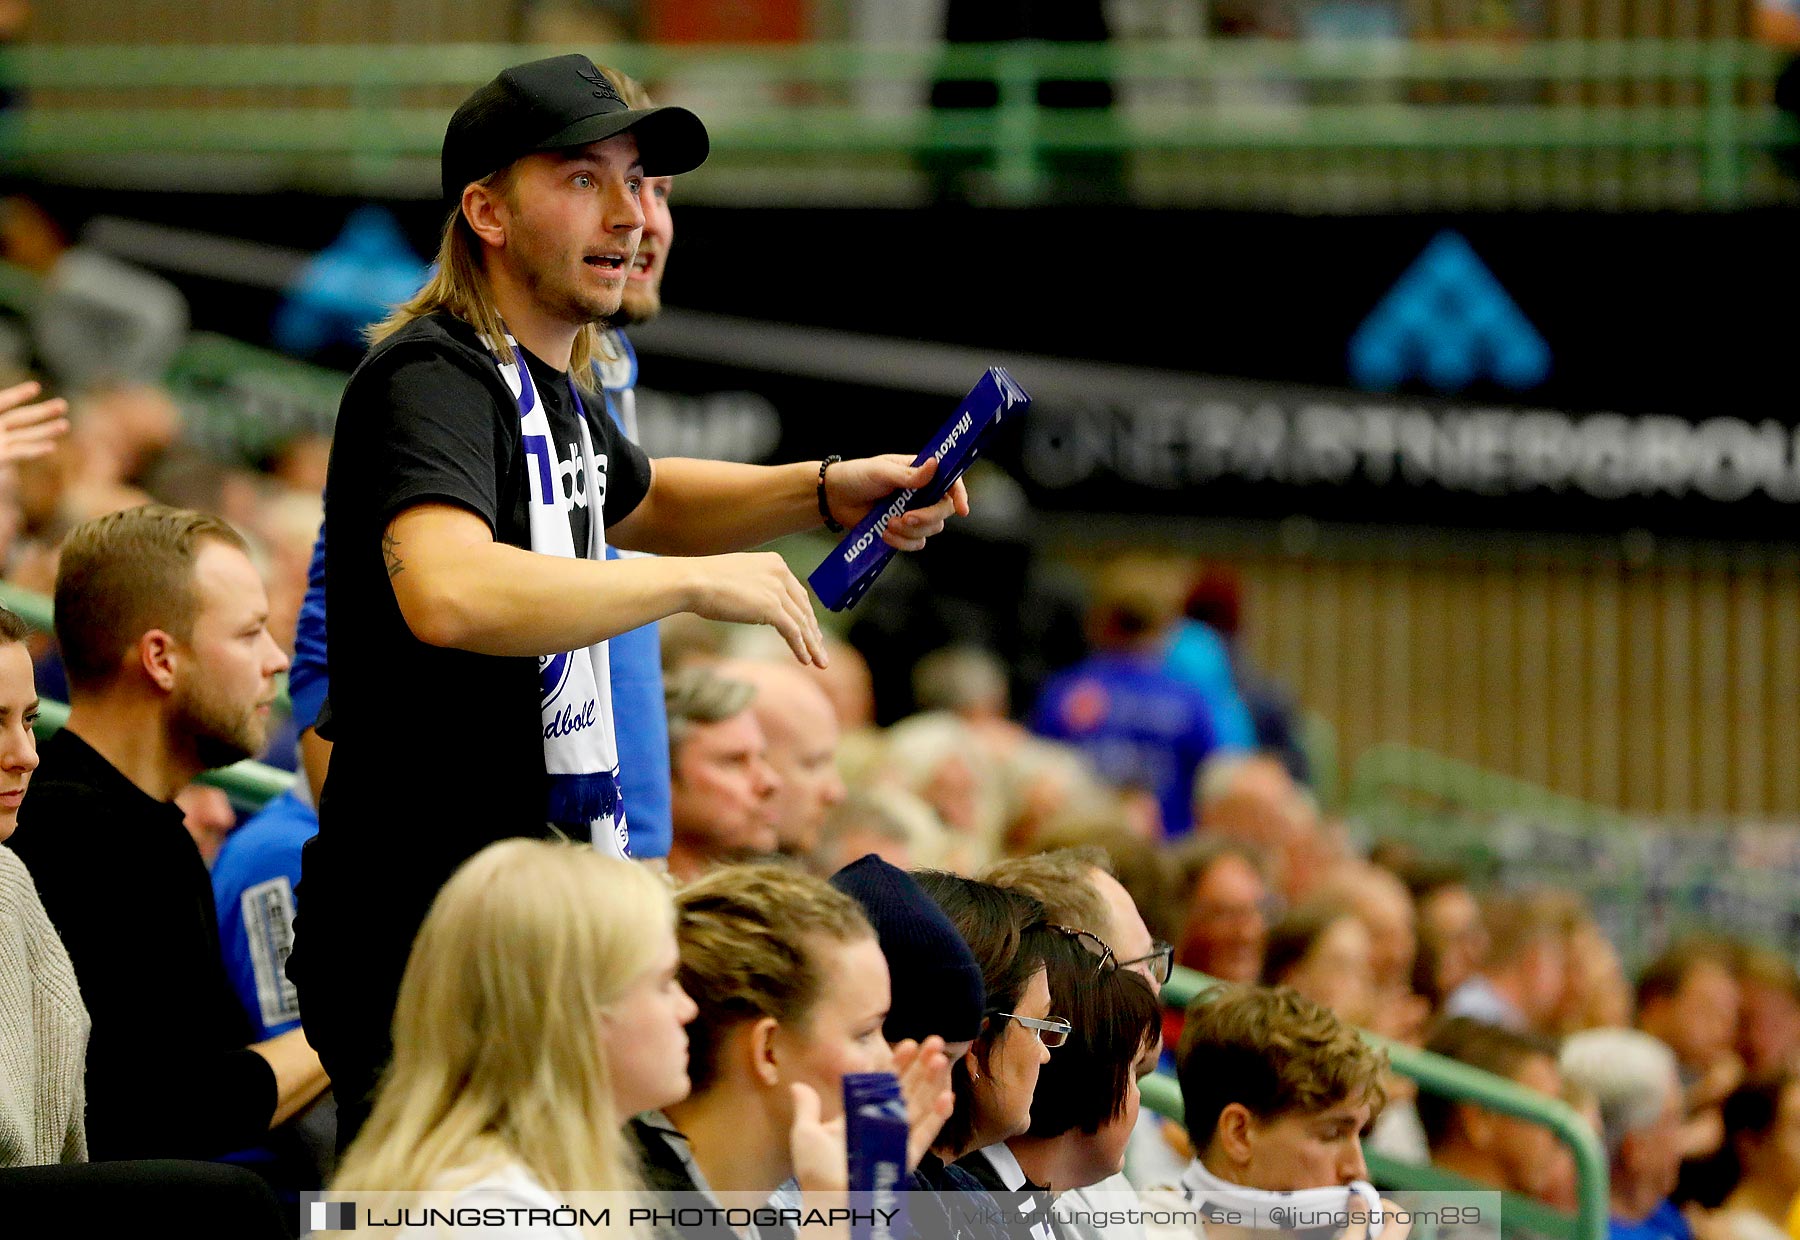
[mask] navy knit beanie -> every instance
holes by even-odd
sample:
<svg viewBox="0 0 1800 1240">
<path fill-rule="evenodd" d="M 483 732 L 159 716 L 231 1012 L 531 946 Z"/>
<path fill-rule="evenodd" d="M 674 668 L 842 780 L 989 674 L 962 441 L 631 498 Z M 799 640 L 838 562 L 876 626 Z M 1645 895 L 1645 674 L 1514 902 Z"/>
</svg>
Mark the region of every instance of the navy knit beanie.
<svg viewBox="0 0 1800 1240">
<path fill-rule="evenodd" d="M 870 853 L 842 868 L 828 882 L 860 903 L 874 928 L 890 971 L 893 1001 L 883 1031 L 887 1041 L 920 1040 L 935 1033 L 947 1042 L 971 1041 L 980 1033 L 986 997 L 982 975 L 972 952 L 950 920 L 909 874 Z"/>
</svg>

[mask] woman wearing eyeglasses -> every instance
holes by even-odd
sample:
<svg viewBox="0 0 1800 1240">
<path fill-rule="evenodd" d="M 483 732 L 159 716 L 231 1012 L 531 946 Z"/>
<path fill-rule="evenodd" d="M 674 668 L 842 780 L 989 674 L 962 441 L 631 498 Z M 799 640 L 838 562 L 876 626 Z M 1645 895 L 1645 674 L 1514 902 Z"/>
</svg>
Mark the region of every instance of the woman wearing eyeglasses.
<svg viewBox="0 0 1800 1240">
<path fill-rule="evenodd" d="M 1028 1131 L 1040 1069 L 1068 1036 L 1069 1022 L 1054 1018 L 1045 960 L 1063 944 L 1063 938 L 1043 921 L 1043 906 L 1031 897 L 965 878 L 937 872 L 922 872 L 915 876 L 963 936 L 981 967 L 986 990 L 986 1014 L 980 1035 L 951 1071 L 956 1106 L 916 1174 L 922 1187 L 946 1191 L 985 1191 L 988 1186 L 957 1161 Z"/>
<path fill-rule="evenodd" d="M 1047 955 L 1049 988 L 1056 1010 L 1069 1016 L 1073 1026 L 1068 1039 L 1040 1073 L 1029 1131 L 1006 1142 L 1011 1155 L 1032 1181 L 1057 1194 L 1098 1184 L 1122 1171 L 1127 1145 L 1140 1111 L 1138 1078 L 1153 1069 L 1159 1042 L 1160 1008 L 1155 994 L 1140 974 L 1114 961 L 1110 948 L 1090 932 L 1058 931 L 1065 936 Z"/>
<path fill-rule="evenodd" d="M 1054 1010 L 1071 1014 L 1071 1029 L 1039 1073 L 1027 1131 L 968 1154 L 956 1164 L 1015 1206 L 1021 1225 L 1014 1233 L 1032 1240 L 1053 1240 L 1072 1231 L 1073 1217 L 1053 1228 L 1050 1207 L 1066 1192 L 1096 1184 L 1121 1171 L 1129 1138 L 1139 1112 L 1138 1073 L 1153 1067 L 1158 1021 L 1158 1001 L 1140 976 L 1117 967 L 1110 949 L 1093 934 L 1053 925 L 1045 949 L 1046 974 Z M 1071 1197 L 1057 1207 L 1066 1212 L 1083 1203 Z"/>
</svg>

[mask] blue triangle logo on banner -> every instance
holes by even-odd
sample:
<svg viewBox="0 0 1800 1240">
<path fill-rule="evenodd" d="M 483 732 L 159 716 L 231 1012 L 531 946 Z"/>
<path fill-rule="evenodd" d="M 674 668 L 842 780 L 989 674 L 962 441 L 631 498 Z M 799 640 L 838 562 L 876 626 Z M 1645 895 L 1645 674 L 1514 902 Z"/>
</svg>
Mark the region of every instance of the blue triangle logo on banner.
<svg viewBox="0 0 1800 1240">
<path fill-rule="evenodd" d="M 1458 391 L 1483 378 L 1512 389 L 1529 389 L 1542 383 L 1550 373 L 1551 353 L 1548 344 L 1462 235 L 1448 229 L 1436 235 L 1351 337 L 1348 359 L 1351 376 L 1360 387 L 1384 391 L 1416 377 L 1439 391 Z"/>
</svg>

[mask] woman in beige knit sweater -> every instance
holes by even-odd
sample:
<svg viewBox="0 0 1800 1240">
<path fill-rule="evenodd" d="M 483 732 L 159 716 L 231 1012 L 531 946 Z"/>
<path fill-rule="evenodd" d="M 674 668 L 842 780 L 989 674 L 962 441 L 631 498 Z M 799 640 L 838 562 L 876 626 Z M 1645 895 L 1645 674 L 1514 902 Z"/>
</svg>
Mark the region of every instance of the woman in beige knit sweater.
<svg viewBox="0 0 1800 1240">
<path fill-rule="evenodd" d="M 0 847 L 0 1168 L 86 1160 L 84 1070 L 89 1021 L 68 955 L 45 911 L 28 871 L 8 847 Z M 16 614 L 0 607 L 0 842 L 13 834 L 17 812 L 38 759 L 32 729 L 39 708 L 26 641 L 29 630 Z"/>
</svg>

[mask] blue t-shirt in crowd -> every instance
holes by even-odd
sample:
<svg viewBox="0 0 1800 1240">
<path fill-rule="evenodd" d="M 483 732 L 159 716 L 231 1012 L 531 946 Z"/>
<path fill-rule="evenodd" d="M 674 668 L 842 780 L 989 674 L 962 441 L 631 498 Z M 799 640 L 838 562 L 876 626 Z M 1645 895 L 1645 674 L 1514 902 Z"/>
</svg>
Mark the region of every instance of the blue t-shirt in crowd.
<svg viewBox="0 0 1800 1240">
<path fill-rule="evenodd" d="M 671 772 L 658 625 L 651 623 L 609 639 L 608 652 L 615 733 L 631 855 L 638 858 L 666 858 L 672 845 Z M 614 421 L 634 442 L 638 438 L 634 404 L 637 363 L 635 353 L 623 333 L 614 331 L 610 337 L 622 347 L 623 359 L 600 367 L 606 406 Z M 608 544 L 605 555 L 612 561 L 629 555 Z"/>
<path fill-rule="evenodd" d="M 1254 749 L 1258 742 L 1250 711 L 1240 693 L 1227 644 L 1217 631 L 1202 622 L 1187 620 L 1178 624 L 1167 649 L 1165 664 L 1172 674 L 1193 686 L 1206 699 L 1219 746 L 1226 748 Z"/>
<path fill-rule="evenodd" d="M 328 687 L 325 593 L 325 527 L 322 521 L 308 569 L 307 589 L 297 619 L 293 655 L 288 676 L 294 724 L 300 731 L 317 725 Z"/>
<path fill-rule="evenodd" d="M 1665 1199 L 1642 1222 L 1630 1223 L 1613 1216 L 1608 1219 L 1608 1240 L 1694 1240 L 1694 1234 L 1684 1215 L 1671 1201 Z"/>
<path fill-rule="evenodd" d="M 1083 752 L 1105 778 L 1122 785 L 1148 789 L 1158 798 L 1166 836 L 1179 836 L 1191 830 L 1193 786 L 1200 763 L 1220 746 L 1207 701 L 1195 688 L 1169 674 L 1159 657 L 1102 652 L 1049 678 L 1041 692 L 1030 724 L 1034 733 L 1071 744 Z"/>
<path fill-rule="evenodd" d="M 294 889 L 300 879 L 302 846 L 318 831 L 318 814 L 291 789 L 270 801 L 263 809 L 228 837 L 211 870 L 223 960 L 230 981 L 260 1041 L 297 1027 L 301 1020 L 295 989 L 284 974 L 293 935 Z"/>
<path fill-rule="evenodd" d="M 267 803 L 262 810 L 229 836 L 212 867 L 211 877 L 219 926 L 221 953 L 227 976 L 259 1042 L 287 1032 L 303 1023 L 295 990 L 284 971 L 292 941 L 295 910 L 294 889 L 300 877 L 302 847 L 318 830 L 318 816 L 303 798 L 291 789 Z M 264 1144 L 228 1155 L 222 1160 L 249 1168 L 268 1180 L 284 1203 L 298 1203 L 292 1186 L 318 1184 L 331 1174 L 336 1122 L 335 1102 L 329 1095 L 269 1136 Z"/>
</svg>

